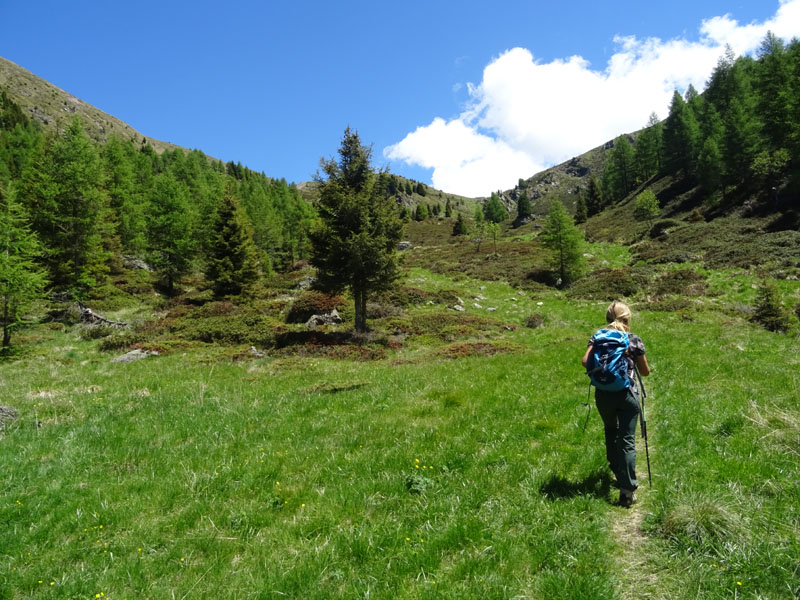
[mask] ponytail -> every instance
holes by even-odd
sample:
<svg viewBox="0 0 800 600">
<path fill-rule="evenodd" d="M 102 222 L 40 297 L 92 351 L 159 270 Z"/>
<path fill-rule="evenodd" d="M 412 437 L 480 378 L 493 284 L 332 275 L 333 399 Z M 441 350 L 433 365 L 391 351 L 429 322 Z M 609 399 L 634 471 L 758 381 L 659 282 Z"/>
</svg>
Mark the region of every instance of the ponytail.
<svg viewBox="0 0 800 600">
<path fill-rule="evenodd" d="M 608 324 L 608 328 L 624 332 L 630 332 L 629 324 L 631 316 L 631 311 L 627 305 L 618 301 L 614 301 L 609 306 L 606 313 L 606 319 Z"/>
</svg>

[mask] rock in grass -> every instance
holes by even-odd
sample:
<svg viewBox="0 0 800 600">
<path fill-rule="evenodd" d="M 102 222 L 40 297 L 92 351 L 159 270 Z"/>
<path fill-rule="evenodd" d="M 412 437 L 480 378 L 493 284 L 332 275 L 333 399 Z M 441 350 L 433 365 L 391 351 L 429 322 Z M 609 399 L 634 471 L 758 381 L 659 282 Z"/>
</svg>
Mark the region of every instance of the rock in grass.
<svg viewBox="0 0 800 600">
<path fill-rule="evenodd" d="M 16 420 L 17 416 L 17 412 L 15 408 L 8 406 L 0 406 L 0 431 L 4 430 L 7 423 L 10 423 Z"/>
<path fill-rule="evenodd" d="M 137 348 L 129 352 L 124 355 L 117 357 L 111 360 L 112 363 L 125 363 L 132 362 L 146 358 L 152 356 L 158 356 L 158 351 L 145 351 Z"/>
<path fill-rule="evenodd" d="M 311 330 L 313 330 L 322 325 L 338 324 L 343 322 L 343 320 L 335 308 L 328 312 L 323 314 L 316 314 L 311 316 L 306 323 L 306 327 Z"/>
</svg>

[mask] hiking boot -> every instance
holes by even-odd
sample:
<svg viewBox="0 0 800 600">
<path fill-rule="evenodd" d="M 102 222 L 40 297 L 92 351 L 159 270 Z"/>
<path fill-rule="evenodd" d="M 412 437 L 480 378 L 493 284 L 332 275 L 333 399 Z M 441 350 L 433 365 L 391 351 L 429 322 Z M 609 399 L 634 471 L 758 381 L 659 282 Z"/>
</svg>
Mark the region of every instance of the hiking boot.
<svg viewBox="0 0 800 600">
<path fill-rule="evenodd" d="M 638 500 L 633 490 L 620 490 L 620 496 L 619 503 L 621 507 L 630 508 Z"/>
</svg>

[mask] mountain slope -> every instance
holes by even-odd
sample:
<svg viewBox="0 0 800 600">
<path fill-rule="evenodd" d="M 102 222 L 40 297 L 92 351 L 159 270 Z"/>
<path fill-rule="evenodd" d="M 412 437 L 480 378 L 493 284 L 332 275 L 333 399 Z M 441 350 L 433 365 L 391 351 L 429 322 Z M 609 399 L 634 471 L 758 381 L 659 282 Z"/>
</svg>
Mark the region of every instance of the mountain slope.
<svg viewBox="0 0 800 600">
<path fill-rule="evenodd" d="M 4 89 L 10 98 L 32 117 L 41 122 L 45 129 L 63 130 L 75 115 L 81 115 L 86 134 L 96 142 L 105 143 L 112 134 L 139 143 L 146 137 L 121 120 L 102 111 L 46 81 L 7 59 L 0 57 L 0 89 Z M 158 152 L 180 148 L 179 146 L 152 138 L 146 138 L 148 143 Z"/>
</svg>

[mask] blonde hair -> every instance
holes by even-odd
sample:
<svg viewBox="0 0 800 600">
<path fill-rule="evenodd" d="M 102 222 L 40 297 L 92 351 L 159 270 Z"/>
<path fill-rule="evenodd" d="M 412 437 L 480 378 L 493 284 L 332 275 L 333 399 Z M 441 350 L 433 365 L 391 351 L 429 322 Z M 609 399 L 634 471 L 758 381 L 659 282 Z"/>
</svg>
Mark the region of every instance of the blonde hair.
<svg viewBox="0 0 800 600">
<path fill-rule="evenodd" d="M 606 318 L 609 328 L 625 332 L 630 332 L 629 325 L 631 315 L 631 311 L 627 305 L 618 301 L 614 301 L 609 306 L 606 313 Z"/>
</svg>

